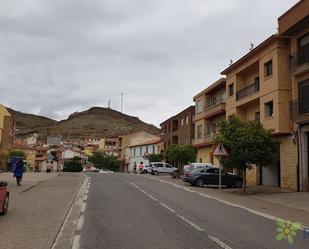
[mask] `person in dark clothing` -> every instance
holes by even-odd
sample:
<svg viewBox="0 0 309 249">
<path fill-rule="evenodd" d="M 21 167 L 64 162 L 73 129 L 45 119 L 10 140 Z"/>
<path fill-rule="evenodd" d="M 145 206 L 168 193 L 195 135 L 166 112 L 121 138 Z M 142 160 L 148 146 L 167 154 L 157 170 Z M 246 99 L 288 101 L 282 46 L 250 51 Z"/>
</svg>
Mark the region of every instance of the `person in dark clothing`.
<svg viewBox="0 0 309 249">
<path fill-rule="evenodd" d="M 23 173 L 24 169 L 23 168 L 24 166 L 23 159 L 20 158 L 16 163 L 14 171 L 14 176 L 12 176 L 16 178 L 16 182 L 18 186 L 21 186 L 22 176 L 23 178 Z"/>
</svg>

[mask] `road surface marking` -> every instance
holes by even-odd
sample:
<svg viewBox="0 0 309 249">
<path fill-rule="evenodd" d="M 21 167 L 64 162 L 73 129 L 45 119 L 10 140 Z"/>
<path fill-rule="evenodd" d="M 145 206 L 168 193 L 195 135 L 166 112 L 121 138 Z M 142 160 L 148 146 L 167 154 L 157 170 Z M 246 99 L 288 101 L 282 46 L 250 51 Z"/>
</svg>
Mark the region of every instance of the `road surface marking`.
<svg viewBox="0 0 309 249">
<path fill-rule="evenodd" d="M 76 228 L 76 231 L 81 231 L 82 228 L 84 224 L 85 216 L 84 215 L 80 215 Z"/>
<path fill-rule="evenodd" d="M 152 196 L 153 195 L 147 194 L 148 197 L 157 202 L 159 201 L 159 200 Z"/>
<path fill-rule="evenodd" d="M 197 230 L 201 232 L 204 232 L 205 230 L 197 225 L 186 218 L 178 214 L 176 214 L 178 217 L 184 221 Z"/>
<path fill-rule="evenodd" d="M 84 213 L 86 209 L 86 203 L 85 201 L 82 205 L 81 212 L 83 212 Z"/>
<path fill-rule="evenodd" d="M 165 204 L 161 202 L 159 202 L 159 204 L 168 210 L 173 213 L 176 213 L 175 210 L 174 210 Z"/>
<path fill-rule="evenodd" d="M 142 189 L 139 189 L 141 192 L 147 195 L 148 193 Z"/>
<path fill-rule="evenodd" d="M 279 217 L 278 217 L 261 212 L 241 205 L 229 202 L 219 198 L 220 197 L 215 197 L 207 194 L 201 193 L 197 191 L 189 189 L 185 186 L 182 186 L 178 185 L 177 187 L 175 186 L 176 184 L 165 181 L 166 180 L 156 179 L 151 177 L 150 179 L 156 180 L 163 183 L 168 184 L 169 184 L 177 188 L 179 188 L 189 192 L 195 193 L 206 198 L 215 200 L 223 204 L 238 208 L 245 210 L 248 212 L 256 215 L 273 221 L 277 221 L 279 218 Z M 305 231 L 303 230 L 308 229 L 307 227 L 302 225 L 300 228 L 300 230 Z M 283 218 L 281 218 L 279 219 L 286 220 Z"/>
<path fill-rule="evenodd" d="M 215 237 L 210 235 L 208 235 L 209 240 L 210 239 L 222 247 L 222 248 L 227 249 L 233 249 L 227 245 Z"/>
<path fill-rule="evenodd" d="M 79 249 L 80 241 L 80 235 L 75 235 L 73 241 L 72 249 Z"/>
</svg>

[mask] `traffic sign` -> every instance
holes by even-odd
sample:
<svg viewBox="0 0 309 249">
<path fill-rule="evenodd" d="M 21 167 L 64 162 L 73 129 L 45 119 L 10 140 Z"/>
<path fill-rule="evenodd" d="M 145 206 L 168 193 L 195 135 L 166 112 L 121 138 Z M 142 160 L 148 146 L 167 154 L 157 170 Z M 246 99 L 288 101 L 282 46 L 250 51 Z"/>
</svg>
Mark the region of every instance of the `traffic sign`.
<svg viewBox="0 0 309 249">
<path fill-rule="evenodd" d="M 219 143 L 221 144 L 218 144 L 216 148 L 212 154 L 213 156 L 220 157 L 228 156 L 228 153 L 224 147 L 223 144 Z"/>
</svg>

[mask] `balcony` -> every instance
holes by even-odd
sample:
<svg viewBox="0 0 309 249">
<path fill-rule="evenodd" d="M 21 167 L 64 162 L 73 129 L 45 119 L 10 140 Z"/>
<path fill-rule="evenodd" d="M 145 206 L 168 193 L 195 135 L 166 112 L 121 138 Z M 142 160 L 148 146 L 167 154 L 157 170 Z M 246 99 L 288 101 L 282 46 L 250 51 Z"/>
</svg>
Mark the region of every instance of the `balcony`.
<svg viewBox="0 0 309 249">
<path fill-rule="evenodd" d="M 217 115 L 224 114 L 225 112 L 226 105 L 225 100 L 223 100 L 211 106 L 205 108 L 204 116 L 205 120 L 206 118 L 210 118 Z"/>
<path fill-rule="evenodd" d="M 197 138 L 192 140 L 192 145 L 197 147 L 206 146 L 212 144 L 212 139 L 210 135 L 205 135 L 205 136 L 201 138 Z"/>
<path fill-rule="evenodd" d="M 307 72 L 309 72 L 309 51 L 303 51 L 305 52 L 300 52 L 291 56 L 291 68 L 294 76 L 297 76 Z"/>
<path fill-rule="evenodd" d="M 236 99 L 237 101 L 248 96 L 252 95 L 257 92 L 259 91 L 259 81 L 257 81 L 252 84 L 251 84 L 244 88 L 238 91 L 237 91 L 236 95 Z"/>
<path fill-rule="evenodd" d="M 296 122 L 301 123 L 305 121 L 309 121 L 309 99 L 297 99 L 292 101 L 291 100 L 290 109 L 291 119 Z"/>
</svg>

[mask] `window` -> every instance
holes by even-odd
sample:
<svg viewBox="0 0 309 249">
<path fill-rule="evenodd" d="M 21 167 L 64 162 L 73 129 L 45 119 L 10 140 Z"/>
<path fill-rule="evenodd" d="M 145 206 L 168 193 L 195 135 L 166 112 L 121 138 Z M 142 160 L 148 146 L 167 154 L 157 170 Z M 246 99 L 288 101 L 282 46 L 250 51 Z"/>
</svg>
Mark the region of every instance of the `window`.
<svg viewBox="0 0 309 249">
<path fill-rule="evenodd" d="M 229 121 L 236 116 L 233 114 L 231 115 L 229 115 L 228 118 Z"/>
<path fill-rule="evenodd" d="M 298 40 L 298 57 L 297 61 L 298 65 L 301 65 L 307 62 L 309 62 L 309 33 L 308 33 L 302 37 Z"/>
<path fill-rule="evenodd" d="M 200 126 L 197 126 L 197 136 L 198 140 L 200 138 L 202 138 L 202 125 L 198 125 Z"/>
<path fill-rule="evenodd" d="M 260 112 L 255 112 L 255 120 L 256 122 L 260 122 Z"/>
<path fill-rule="evenodd" d="M 152 148 L 152 153 L 155 154 L 155 145 L 153 145 Z"/>
<path fill-rule="evenodd" d="M 229 85 L 228 88 L 229 96 L 233 96 L 234 94 L 234 84 L 233 83 Z"/>
<path fill-rule="evenodd" d="M 197 113 L 202 112 L 203 109 L 202 100 L 198 100 L 196 103 L 196 111 Z"/>
<path fill-rule="evenodd" d="M 189 124 L 189 116 L 187 114 L 185 117 L 185 123 L 188 124 Z"/>
<path fill-rule="evenodd" d="M 264 76 L 267 77 L 271 76 L 273 74 L 272 65 L 272 60 L 269 61 L 264 64 Z"/>
<path fill-rule="evenodd" d="M 142 147 L 140 147 L 140 156 L 142 156 Z"/>
<path fill-rule="evenodd" d="M 273 115 L 273 101 L 271 101 L 266 103 L 265 104 L 265 117 L 268 118 L 272 117 Z"/>
<path fill-rule="evenodd" d="M 133 155 L 136 156 L 136 148 L 135 149 L 134 147 L 133 152 L 134 150 Z"/>
<path fill-rule="evenodd" d="M 184 118 L 183 119 L 182 117 L 180 122 L 182 127 L 184 124 Z"/>
</svg>

